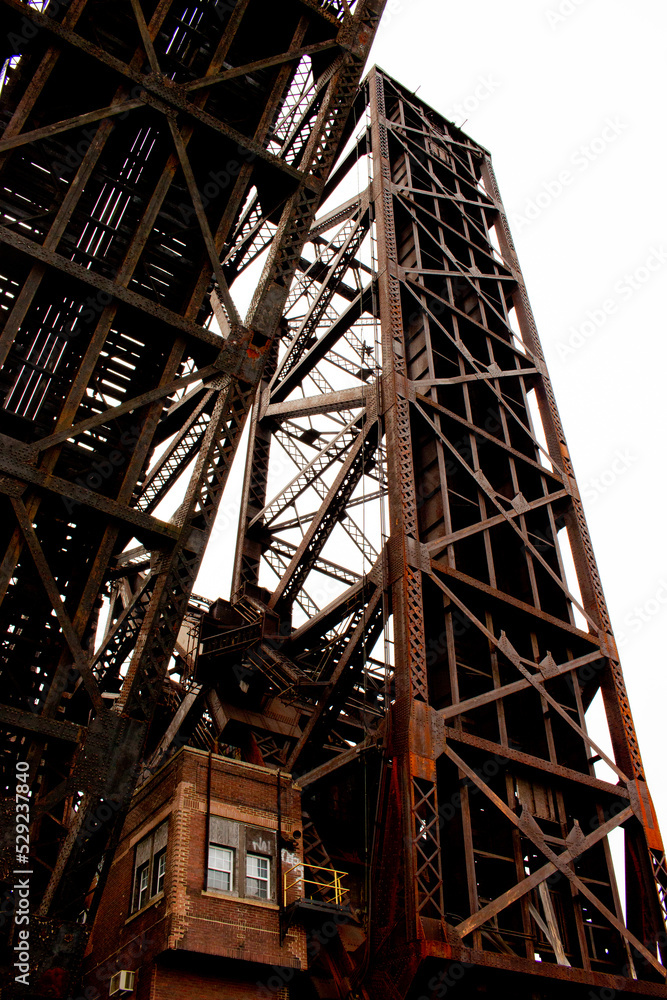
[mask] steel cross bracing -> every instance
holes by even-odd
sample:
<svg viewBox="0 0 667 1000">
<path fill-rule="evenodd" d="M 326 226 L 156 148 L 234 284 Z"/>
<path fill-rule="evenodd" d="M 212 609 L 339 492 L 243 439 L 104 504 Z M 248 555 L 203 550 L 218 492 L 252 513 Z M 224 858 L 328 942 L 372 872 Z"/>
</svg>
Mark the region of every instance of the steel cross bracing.
<svg viewBox="0 0 667 1000">
<path fill-rule="evenodd" d="M 200 706 L 203 728 L 217 706 L 193 679 L 193 631 L 191 595 L 231 464 L 308 234 L 347 121 L 385 0 L 193 0 L 64 0 L 41 3 L 2 0 L 0 268 L 3 435 L 0 444 L 3 533 L 0 578 L 3 623 L 2 674 L 3 782 L 12 799 L 5 804 L 2 829 L 11 833 L 16 760 L 28 761 L 32 798 L 33 955 L 44 970 L 55 961 L 71 973 L 81 952 L 84 914 L 92 916 L 140 763 L 170 745 L 188 706 Z M 270 243 L 245 324 L 229 289 L 232 280 Z M 2 877 L 12 879 L 15 856 L 5 840 Z M 109 596 L 105 624 L 99 613 Z"/>
<path fill-rule="evenodd" d="M 208 741 L 225 740 L 247 757 L 299 773 L 309 817 L 334 868 L 351 871 L 351 898 L 366 929 L 366 946 L 338 968 L 345 987 L 365 997 L 436 997 L 462 977 L 461 996 L 561 997 L 564 982 L 578 997 L 606 988 L 616 995 L 665 996 L 665 854 L 646 783 L 609 618 L 556 405 L 488 152 L 377 69 L 366 81 L 354 110 L 357 129 L 335 169 L 286 305 L 279 342 L 262 374 L 251 423 L 231 605 L 203 617 L 197 677 L 216 691 L 217 711 L 207 715 Z M 587 711 L 598 695 L 604 702 L 614 756 L 609 756 L 587 732 Z M 626 845 L 625 901 L 617 888 L 609 843 L 617 833 Z M 570 547 L 577 577 L 566 574 L 562 546 Z"/>
</svg>

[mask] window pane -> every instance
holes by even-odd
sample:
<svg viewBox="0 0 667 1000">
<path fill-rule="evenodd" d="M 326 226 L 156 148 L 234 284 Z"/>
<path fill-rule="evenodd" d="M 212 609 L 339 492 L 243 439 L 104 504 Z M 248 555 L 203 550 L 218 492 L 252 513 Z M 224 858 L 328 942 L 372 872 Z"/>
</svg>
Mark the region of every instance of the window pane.
<svg viewBox="0 0 667 1000">
<path fill-rule="evenodd" d="M 247 878 L 247 895 L 252 897 L 268 899 L 267 883 L 260 880 L 252 878 Z"/>
<path fill-rule="evenodd" d="M 252 855 L 247 855 L 247 872 L 248 876 L 264 878 L 268 878 L 268 859 Z"/>
<path fill-rule="evenodd" d="M 231 872 L 232 866 L 232 856 L 233 852 L 227 848 L 222 848 L 215 845 L 209 845 L 209 867 L 223 870 Z"/>
<path fill-rule="evenodd" d="M 228 891 L 230 890 L 230 875 L 226 872 L 217 871 L 213 869 L 208 869 L 208 888 L 218 889 Z"/>
</svg>

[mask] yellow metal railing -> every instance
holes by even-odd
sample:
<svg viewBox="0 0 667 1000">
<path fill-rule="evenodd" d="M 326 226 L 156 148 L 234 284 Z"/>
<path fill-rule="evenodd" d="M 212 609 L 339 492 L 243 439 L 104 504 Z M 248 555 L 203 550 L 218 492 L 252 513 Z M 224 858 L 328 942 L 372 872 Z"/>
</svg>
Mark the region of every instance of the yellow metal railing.
<svg viewBox="0 0 667 1000">
<path fill-rule="evenodd" d="M 301 863 L 295 865 L 283 874 L 283 889 L 285 906 L 288 902 L 288 893 L 297 886 L 301 886 L 297 899 L 313 898 L 306 895 L 306 884 L 314 886 L 316 891 L 328 902 L 337 905 L 342 905 L 342 900 L 347 891 L 342 884 L 341 879 L 346 877 L 348 873 L 334 870 L 320 866 L 305 865 Z M 305 878 L 304 869 L 311 873 L 319 872 L 326 873 L 327 878 L 321 877 Z M 333 892 L 333 899 L 327 894 Z"/>
</svg>

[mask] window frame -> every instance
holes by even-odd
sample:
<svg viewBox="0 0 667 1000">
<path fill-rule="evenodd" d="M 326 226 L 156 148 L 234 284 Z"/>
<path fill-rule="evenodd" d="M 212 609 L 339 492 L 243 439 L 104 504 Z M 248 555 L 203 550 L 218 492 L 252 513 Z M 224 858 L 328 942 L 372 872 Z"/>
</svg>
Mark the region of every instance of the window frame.
<svg viewBox="0 0 667 1000">
<path fill-rule="evenodd" d="M 271 901 L 271 865 L 272 859 L 270 856 L 246 851 L 245 860 L 245 898 Z M 251 874 L 248 869 L 250 861 L 256 861 L 263 862 L 266 867 L 266 877 L 257 873 Z M 262 883 L 265 890 L 265 896 L 258 892 L 251 892 L 249 886 L 250 881 L 259 883 L 258 888 L 262 887 Z"/>
<path fill-rule="evenodd" d="M 147 895 L 149 887 L 149 880 L 148 880 L 150 865 L 149 861 L 147 861 L 135 868 L 135 872 L 132 907 L 132 913 L 142 909 L 150 897 Z M 146 878 L 145 884 L 142 885 L 144 874 Z M 145 898 L 141 898 L 145 894 Z"/>
<path fill-rule="evenodd" d="M 130 901 L 130 915 L 138 913 L 164 894 L 167 864 L 168 824 L 167 817 L 135 844 L 135 854 L 132 889 Z M 164 844 L 156 850 L 156 839 L 162 841 L 164 836 Z M 140 855 L 144 856 L 141 862 L 137 861 Z"/>
<path fill-rule="evenodd" d="M 166 874 L 166 845 L 153 855 L 151 894 L 151 898 L 159 894 L 164 891 L 164 885 Z"/>
<path fill-rule="evenodd" d="M 234 891 L 234 880 L 236 857 L 236 852 L 234 848 L 230 846 L 209 841 L 208 845 L 206 887 L 207 891 L 231 893 Z M 229 856 L 229 870 L 222 868 L 216 868 L 211 865 L 211 849 L 226 852 Z M 228 875 L 229 885 L 227 888 L 211 885 L 211 873 L 213 872 Z"/>
</svg>

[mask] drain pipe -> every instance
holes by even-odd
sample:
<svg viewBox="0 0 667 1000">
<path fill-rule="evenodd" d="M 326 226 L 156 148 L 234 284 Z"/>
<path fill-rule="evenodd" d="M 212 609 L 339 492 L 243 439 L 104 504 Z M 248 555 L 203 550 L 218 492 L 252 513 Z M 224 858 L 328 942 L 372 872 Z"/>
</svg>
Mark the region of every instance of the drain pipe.
<svg viewBox="0 0 667 1000">
<path fill-rule="evenodd" d="M 276 861 L 277 883 L 277 896 L 279 911 L 280 946 L 282 947 L 286 933 L 285 920 L 285 905 L 283 885 L 284 881 L 282 869 L 282 803 L 281 770 L 279 766 L 277 774 L 277 822 L 278 826 L 277 837 L 277 857 Z"/>
<path fill-rule="evenodd" d="M 208 864 L 210 837 L 211 815 L 211 794 L 212 772 L 212 759 L 213 749 L 209 749 L 208 762 L 207 785 L 206 833 L 205 846 L 204 881 L 204 892 L 207 888 L 208 876 Z"/>
</svg>

